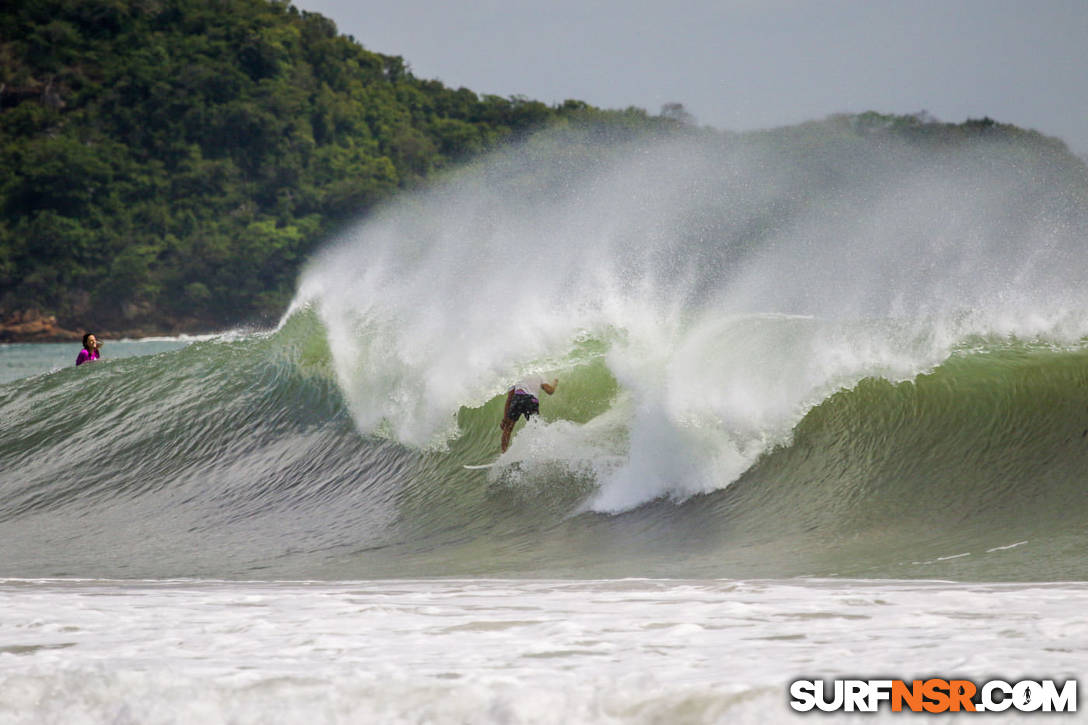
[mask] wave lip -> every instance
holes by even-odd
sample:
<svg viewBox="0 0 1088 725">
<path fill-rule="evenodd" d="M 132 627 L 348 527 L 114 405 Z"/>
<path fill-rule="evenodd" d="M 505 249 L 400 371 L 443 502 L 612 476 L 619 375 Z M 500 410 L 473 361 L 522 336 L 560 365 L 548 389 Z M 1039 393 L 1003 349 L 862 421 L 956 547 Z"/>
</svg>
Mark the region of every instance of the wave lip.
<svg viewBox="0 0 1088 725">
<path fill-rule="evenodd" d="M 938 151 L 896 139 L 846 135 L 831 122 L 795 131 L 725 140 L 695 137 L 604 143 L 569 129 L 548 132 L 460 172 L 434 188 L 406 197 L 348 231 L 305 270 L 293 308 L 310 308 L 327 331 L 333 370 L 358 430 L 425 450 L 443 450 L 464 433 L 456 423 L 459 409 L 485 406 L 524 373 L 570 374 L 580 340 L 593 339 L 623 395 L 614 402 L 623 410 L 584 433 L 601 439 L 594 511 L 619 512 L 664 496 L 679 499 L 723 489 L 773 447 L 788 444 L 795 425 L 827 396 L 871 376 L 899 382 L 933 369 L 970 339 L 1037 339 L 1073 343 L 1088 333 L 1088 272 L 1075 263 L 1088 210 L 1086 175 L 1005 144 L 965 143 Z M 584 442 L 554 440 L 556 458 Z"/>
</svg>

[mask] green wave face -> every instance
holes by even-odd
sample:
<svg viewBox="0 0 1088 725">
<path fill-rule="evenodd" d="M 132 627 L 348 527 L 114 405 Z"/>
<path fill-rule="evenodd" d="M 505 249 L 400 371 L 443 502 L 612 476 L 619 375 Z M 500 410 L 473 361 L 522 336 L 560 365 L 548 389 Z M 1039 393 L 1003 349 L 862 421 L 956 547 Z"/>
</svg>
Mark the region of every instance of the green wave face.
<svg viewBox="0 0 1088 725">
<path fill-rule="evenodd" d="M 736 526 L 754 536 L 770 528 L 832 573 L 886 577 L 1081 579 L 1088 573 L 1076 550 L 1085 544 L 1084 517 L 1088 512 L 1084 491 L 1088 442 L 1088 354 L 1082 348 L 1065 351 L 1004 347 L 955 356 L 930 373 L 900 384 L 869 377 L 851 389 L 838 392 L 810 411 L 796 428 L 792 444 L 766 454 L 736 485 Z"/>
<path fill-rule="evenodd" d="M 611 477 L 628 468 L 640 420 L 632 391 L 622 388 L 607 363 L 623 340 L 580 339 L 546 371 L 562 380 L 556 395 L 543 399 L 539 418 L 519 426 L 507 457 L 497 451 L 503 392 L 451 413 L 456 432 L 442 448 L 408 446 L 380 433 L 360 435 L 336 383 L 329 349 L 313 313 L 301 313 L 273 335 L 197 342 L 179 350 L 15 381 L 0 388 L 0 409 L 8 425 L 0 447 L 3 494 L 0 523 L 10 546 L 3 575 L 299 577 L 334 578 L 417 575 L 650 576 L 848 576 L 977 579 L 1074 579 L 1084 577 L 1084 473 L 1088 450 L 1088 350 L 1003 342 L 957 351 L 931 371 L 897 383 L 875 375 L 834 391 L 804 412 L 783 440 L 768 443 L 738 477 L 711 491 L 681 496 L 670 490 L 621 512 L 593 511 Z M 736 439 L 722 426 L 710 431 L 693 418 L 672 424 L 705 446 L 710 457 Z M 462 465 L 497 460 L 496 468 L 467 471 Z M 709 470 L 703 465 L 670 470 Z"/>
</svg>

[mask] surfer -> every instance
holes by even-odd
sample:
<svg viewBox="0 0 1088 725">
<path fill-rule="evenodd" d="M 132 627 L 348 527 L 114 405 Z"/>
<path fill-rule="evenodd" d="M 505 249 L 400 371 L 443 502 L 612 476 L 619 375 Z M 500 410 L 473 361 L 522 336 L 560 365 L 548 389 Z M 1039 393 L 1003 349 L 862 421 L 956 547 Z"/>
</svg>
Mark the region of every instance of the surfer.
<svg viewBox="0 0 1088 725">
<path fill-rule="evenodd" d="M 502 430 L 501 447 L 502 453 L 507 450 L 513 429 L 519 417 L 524 415 L 527 421 L 532 415 L 539 413 L 539 396 L 541 389 L 549 395 L 553 395 L 558 384 L 558 379 L 553 379 L 552 383 L 547 383 L 538 377 L 532 377 L 521 380 L 509 389 L 505 405 L 502 422 L 500 426 Z"/>
<path fill-rule="evenodd" d="M 83 337 L 83 348 L 79 353 L 76 360 L 76 367 L 86 362 L 99 360 L 101 344 L 93 333 L 86 333 Z"/>
</svg>

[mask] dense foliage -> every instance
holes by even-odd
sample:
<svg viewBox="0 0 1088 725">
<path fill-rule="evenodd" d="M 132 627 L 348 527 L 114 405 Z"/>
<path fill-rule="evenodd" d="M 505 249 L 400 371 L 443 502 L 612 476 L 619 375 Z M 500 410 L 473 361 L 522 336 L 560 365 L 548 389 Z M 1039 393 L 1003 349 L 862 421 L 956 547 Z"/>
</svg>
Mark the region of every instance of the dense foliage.
<svg viewBox="0 0 1088 725">
<path fill-rule="evenodd" d="M 15 0 L 0 8 L 0 304 L 0 315 L 31 307 L 58 315 L 65 326 L 199 327 L 279 315 L 290 295 L 301 261 L 333 226 L 453 161 L 557 120 L 574 118 L 640 128 L 677 122 L 636 109 L 608 114 L 573 100 L 554 107 L 517 97 L 483 96 L 412 76 L 401 58 L 368 52 L 322 16 L 266 0 Z"/>
</svg>

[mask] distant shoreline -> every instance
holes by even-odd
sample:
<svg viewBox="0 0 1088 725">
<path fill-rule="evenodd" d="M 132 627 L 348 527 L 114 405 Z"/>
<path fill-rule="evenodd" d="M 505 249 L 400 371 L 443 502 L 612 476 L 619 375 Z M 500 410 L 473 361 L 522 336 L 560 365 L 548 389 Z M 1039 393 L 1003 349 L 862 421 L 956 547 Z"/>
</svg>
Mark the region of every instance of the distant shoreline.
<svg viewBox="0 0 1088 725">
<path fill-rule="evenodd" d="M 215 331 L 212 327 L 150 325 L 136 326 L 129 328 L 112 329 L 107 326 L 90 328 L 86 330 L 73 330 L 62 327 L 53 315 L 43 315 L 33 312 L 24 312 L 12 315 L 4 320 L 0 320 L 0 343 L 38 343 L 81 342 L 84 333 L 90 331 L 104 339 L 119 339 L 126 338 L 135 339 L 151 337 L 168 337 L 209 334 Z"/>
</svg>

